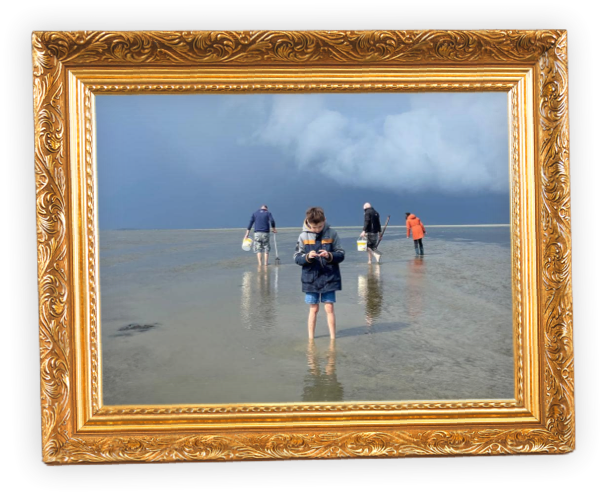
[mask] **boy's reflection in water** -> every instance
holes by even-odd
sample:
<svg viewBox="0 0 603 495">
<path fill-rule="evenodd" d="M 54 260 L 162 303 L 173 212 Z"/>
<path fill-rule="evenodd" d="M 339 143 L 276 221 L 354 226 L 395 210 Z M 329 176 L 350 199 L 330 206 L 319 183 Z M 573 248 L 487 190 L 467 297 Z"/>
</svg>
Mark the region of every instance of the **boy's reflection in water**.
<svg viewBox="0 0 603 495">
<path fill-rule="evenodd" d="M 421 316 L 423 312 L 424 298 L 424 293 L 425 289 L 424 284 L 424 275 L 426 267 L 424 264 L 424 259 L 421 257 L 416 257 L 409 261 L 408 275 L 406 281 L 406 293 L 405 298 L 407 305 L 407 312 L 411 318 L 415 318 Z"/>
<path fill-rule="evenodd" d="M 380 265 L 376 264 L 368 265 L 367 275 L 358 275 L 358 290 L 360 302 L 365 304 L 365 317 L 368 328 L 372 326 L 381 315 L 383 302 L 383 289 L 380 274 Z"/>
<path fill-rule="evenodd" d="M 276 298 L 278 290 L 272 290 L 271 272 L 267 266 L 257 266 L 257 272 L 249 271 L 244 272 L 242 280 L 241 311 L 241 319 L 245 329 L 250 330 L 255 330 L 271 328 L 274 326 L 276 317 Z M 274 270 L 278 272 L 278 268 Z"/>
<path fill-rule="evenodd" d="M 343 386 L 337 381 L 336 372 L 336 347 L 335 340 L 330 341 L 329 349 L 327 355 L 327 360 L 324 372 L 321 371 L 319 360 L 317 354 L 316 345 L 312 339 L 308 344 L 307 352 L 308 366 L 308 372 L 304 380 L 304 384 L 302 400 L 308 402 L 323 402 L 342 401 L 344 396 Z"/>
</svg>

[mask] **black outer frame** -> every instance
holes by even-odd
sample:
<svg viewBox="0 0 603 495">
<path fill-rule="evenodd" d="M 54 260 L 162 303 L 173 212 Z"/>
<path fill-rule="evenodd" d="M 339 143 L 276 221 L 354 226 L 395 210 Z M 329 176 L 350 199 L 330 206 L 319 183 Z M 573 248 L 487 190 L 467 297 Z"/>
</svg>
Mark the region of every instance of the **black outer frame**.
<svg viewBox="0 0 603 495">
<path fill-rule="evenodd" d="M 592 66 L 592 51 L 588 27 L 579 13 L 567 7 L 540 4 L 472 5 L 338 5 L 262 6 L 50 6 L 29 8 L 15 16 L 7 28 L 4 49 L 8 203 L 9 208 L 10 292 L 14 447 L 19 470 L 26 480 L 39 488 L 67 490 L 258 486 L 289 486 L 337 484 L 373 484 L 563 479 L 578 475 L 592 463 L 597 449 L 599 426 L 595 256 Z M 576 380 L 576 425 L 577 451 L 569 455 L 393 459 L 315 460 L 297 461 L 70 466 L 49 467 L 41 462 L 40 380 L 38 345 L 38 308 L 36 254 L 33 113 L 30 36 L 33 30 L 264 29 L 486 29 L 568 29 L 569 54 L 571 191 L 572 199 L 575 376 Z"/>
</svg>

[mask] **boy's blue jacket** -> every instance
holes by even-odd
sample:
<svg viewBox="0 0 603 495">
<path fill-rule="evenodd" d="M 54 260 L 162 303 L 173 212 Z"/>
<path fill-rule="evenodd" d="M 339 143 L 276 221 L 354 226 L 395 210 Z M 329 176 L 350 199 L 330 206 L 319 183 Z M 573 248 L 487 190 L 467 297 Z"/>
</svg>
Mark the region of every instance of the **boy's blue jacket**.
<svg viewBox="0 0 603 495">
<path fill-rule="evenodd" d="M 326 222 L 321 233 L 311 232 L 304 221 L 303 230 L 298 239 L 294 259 L 297 264 L 302 266 L 302 272 L 301 279 L 303 292 L 316 292 L 320 293 L 341 290 L 342 286 L 339 264 L 345 259 L 345 252 L 341 247 L 338 235 Z M 307 254 L 313 250 L 317 251 L 324 250 L 332 254 L 332 258 L 320 258 L 308 259 Z"/>
</svg>

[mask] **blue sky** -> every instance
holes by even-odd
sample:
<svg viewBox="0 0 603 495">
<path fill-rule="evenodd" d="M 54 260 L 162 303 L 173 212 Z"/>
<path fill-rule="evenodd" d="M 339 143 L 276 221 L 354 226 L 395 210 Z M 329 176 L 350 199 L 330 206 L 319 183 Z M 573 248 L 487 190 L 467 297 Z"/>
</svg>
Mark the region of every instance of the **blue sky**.
<svg viewBox="0 0 603 495">
<path fill-rule="evenodd" d="M 361 225 L 363 202 L 371 202 L 383 217 L 390 214 L 392 225 L 404 224 L 404 211 L 414 211 L 427 224 L 509 223 L 509 187 L 507 99 L 506 93 L 367 93 L 363 94 L 104 95 L 96 96 L 99 221 L 101 230 L 126 228 L 155 229 L 218 228 L 245 227 L 251 213 L 266 202 L 280 226 L 299 226 L 308 206 L 323 206 L 330 222 L 335 225 Z"/>
</svg>

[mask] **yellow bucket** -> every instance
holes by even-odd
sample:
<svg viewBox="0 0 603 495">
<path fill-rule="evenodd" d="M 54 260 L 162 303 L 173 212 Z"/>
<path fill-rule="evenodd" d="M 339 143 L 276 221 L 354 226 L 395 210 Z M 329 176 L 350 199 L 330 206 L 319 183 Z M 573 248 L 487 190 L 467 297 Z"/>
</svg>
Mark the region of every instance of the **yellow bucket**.
<svg viewBox="0 0 603 495">
<path fill-rule="evenodd" d="M 250 251 L 253 243 L 253 241 L 251 238 L 247 237 L 248 238 L 245 238 L 242 244 L 242 249 L 245 251 Z"/>
<path fill-rule="evenodd" d="M 367 240 L 364 238 L 360 237 L 357 241 L 357 247 L 358 251 L 367 251 Z"/>
</svg>

